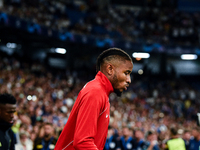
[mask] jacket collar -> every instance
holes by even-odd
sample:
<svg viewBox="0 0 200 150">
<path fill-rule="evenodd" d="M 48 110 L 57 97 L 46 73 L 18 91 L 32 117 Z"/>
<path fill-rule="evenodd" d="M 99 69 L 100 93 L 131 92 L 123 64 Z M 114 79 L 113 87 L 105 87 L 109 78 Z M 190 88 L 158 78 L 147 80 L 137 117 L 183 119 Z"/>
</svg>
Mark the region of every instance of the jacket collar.
<svg viewBox="0 0 200 150">
<path fill-rule="evenodd" d="M 95 79 L 99 80 L 102 84 L 105 90 L 107 95 L 109 96 L 111 92 L 112 93 L 114 91 L 113 87 L 111 83 L 105 75 L 100 71 L 96 74 Z"/>
</svg>

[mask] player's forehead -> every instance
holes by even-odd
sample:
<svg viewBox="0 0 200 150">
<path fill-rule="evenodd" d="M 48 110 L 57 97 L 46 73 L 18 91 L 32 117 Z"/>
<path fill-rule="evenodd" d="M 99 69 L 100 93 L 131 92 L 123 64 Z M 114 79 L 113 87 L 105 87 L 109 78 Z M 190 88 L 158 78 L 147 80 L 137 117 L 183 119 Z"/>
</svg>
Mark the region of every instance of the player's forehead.
<svg viewBox="0 0 200 150">
<path fill-rule="evenodd" d="M 0 108 L 6 111 L 16 111 L 16 104 L 0 104 Z"/>
<path fill-rule="evenodd" d="M 132 61 L 130 60 L 126 60 L 120 61 L 121 60 L 115 62 L 115 66 L 119 68 L 124 71 L 132 71 L 133 65 Z"/>
</svg>

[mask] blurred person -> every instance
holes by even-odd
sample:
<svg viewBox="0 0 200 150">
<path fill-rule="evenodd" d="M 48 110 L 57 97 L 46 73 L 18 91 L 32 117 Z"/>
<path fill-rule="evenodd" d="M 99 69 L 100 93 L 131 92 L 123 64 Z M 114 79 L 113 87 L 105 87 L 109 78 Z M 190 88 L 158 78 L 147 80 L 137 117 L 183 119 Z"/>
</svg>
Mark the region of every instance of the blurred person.
<svg viewBox="0 0 200 150">
<path fill-rule="evenodd" d="M 22 120 L 18 119 L 18 114 L 16 113 L 18 112 L 14 113 L 14 122 L 11 128 L 12 130 L 16 136 L 16 140 L 17 140 L 17 135 L 19 131 L 21 125 L 21 121 Z M 16 141 L 16 142 L 17 142 L 18 141 Z"/>
<path fill-rule="evenodd" d="M 14 96 L 10 94 L 4 93 L 5 94 L 0 94 L 0 149 L 5 150 L 15 150 L 16 138 L 15 134 L 14 133 L 11 128 L 14 122 L 14 114 L 16 111 L 16 106 L 17 108 L 16 101 L 16 100 Z"/>
<path fill-rule="evenodd" d="M 115 134 L 115 129 L 111 126 L 109 126 L 108 129 L 107 139 L 104 147 L 104 150 L 116 150 L 116 148 L 117 148 L 119 144 L 118 135 Z"/>
<path fill-rule="evenodd" d="M 25 113 L 19 113 L 18 115 L 21 122 L 21 124 L 27 125 L 26 126 L 27 130 L 30 130 L 31 124 L 31 120 L 29 116 L 24 112 Z"/>
<path fill-rule="evenodd" d="M 37 135 L 39 132 L 39 130 L 41 125 L 42 124 L 38 123 L 32 127 L 32 132 L 36 133 Z"/>
<path fill-rule="evenodd" d="M 30 134 L 30 139 L 31 141 L 35 141 L 37 137 L 37 133 L 33 131 L 31 131 Z"/>
<path fill-rule="evenodd" d="M 36 139 L 43 138 L 44 134 L 44 126 L 41 126 L 39 129 L 39 131 L 36 137 Z"/>
<path fill-rule="evenodd" d="M 20 142 L 15 145 L 15 149 L 18 150 L 32 150 L 33 148 L 33 143 L 31 139 L 29 137 L 29 133 L 26 131 L 23 130 L 19 132 Z"/>
<path fill-rule="evenodd" d="M 136 142 L 131 135 L 132 135 L 131 130 L 131 129 L 126 126 L 122 128 L 122 135 L 119 142 L 119 146 L 117 150 L 131 150 L 136 148 Z"/>
<path fill-rule="evenodd" d="M 166 141 L 165 150 L 186 150 L 185 143 L 183 139 L 182 139 L 178 133 L 178 129 L 177 129 L 174 127 L 173 126 L 170 130 L 170 138 L 167 142 Z"/>
<path fill-rule="evenodd" d="M 133 63 L 131 57 L 124 51 L 120 49 L 116 48 L 111 48 L 104 51 L 98 56 L 96 68 L 97 68 L 97 73 L 95 79 L 89 82 L 83 87 L 78 96 L 71 111 L 70 115 L 66 124 L 60 136 L 56 145 L 55 150 L 71 150 L 78 149 L 76 150 L 87 149 L 103 149 L 106 141 L 107 134 L 110 116 L 110 106 L 109 97 L 110 93 L 115 92 L 119 97 L 123 91 L 128 89 L 127 88 L 131 82 L 131 78 L 130 75 L 132 71 L 133 67 Z"/>
<path fill-rule="evenodd" d="M 168 132 L 170 132 L 168 128 L 167 129 L 167 125 L 166 127 L 163 123 L 158 127 L 157 131 L 158 133 L 158 141 L 161 149 L 165 149 L 166 145 L 166 141 L 170 138 L 170 133 Z"/>
<path fill-rule="evenodd" d="M 147 131 L 147 133 L 145 143 L 142 148 L 142 150 L 159 150 L 160 149 L 158 144 L 157 137 L 156 133 L 153 131 Z"/>
<path fill-rule="evenodd" d="M 24 131 L 28 131 L 28 126 L 25 124 L 21 123 L 19 127 L 19 129 L 17 133 L 15 133 L 16 137 L 16 143 L 20 143 L 20 132 Z"/>
<path fill-rule="evenodd" d="M 54 137 L 54 129 L 52 123 L 45 122 L 43 126 L 43 136 L 39 138 L 38 138 L 34 141 L 34 145 L 33 150 L 54 150 L 57 140 L 58 139 Z"/>
<path fill-rule="evenodd" d="M 35 125 L 32 131 L 33 131 L 37 133 L 36 138 L 36 139 L 41 138 L 44 136 L 44 124 L 43 126 L 44 122 L 42 121 L 39 123 L 38 121 L 37 125 Z M 37 127 L 38 127 L 38 129 L 34 129 Z"/>
<path fill-rule="evenodd" d="M 142 148 L 145 144 L 144 135 L 144 131 L 143 133 L 142 129 L 138 128 L 134 130 L 134 138 L 136 141 L 136 150 L 141 150 Z"/>
<path fill-rule="evenodd" d="M 190 140 L 189 145 L 189 150 L 199 150 L 200 146 L 200 134 L 199 130 L 200 132 L 199 127 L 193 127 L 191 131 L 192 137 Z"/>
<path fill-rule="evenodd" d="M 182 137 L 185 143 L 186 149 L 187 150 L 189 150 L 189 146 L 191 137 L 191 133 L 190 130 L 184 130 L 183 136 Z"/>
</svg>

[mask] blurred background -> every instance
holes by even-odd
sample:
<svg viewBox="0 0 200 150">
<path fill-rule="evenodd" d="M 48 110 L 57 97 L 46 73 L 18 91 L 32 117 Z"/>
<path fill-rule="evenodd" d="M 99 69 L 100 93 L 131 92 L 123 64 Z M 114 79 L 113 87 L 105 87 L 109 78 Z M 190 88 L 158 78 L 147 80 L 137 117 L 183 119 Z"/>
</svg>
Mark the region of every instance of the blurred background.
<svg viewBox="0 0 200 150">
<path fill-rule="evenodd" d="M 113 94 L 110 99 L 111 103 L 111 117 L 110 124 L 116 128 L 121 136 L 120 130 L 123 126 L 127 126 L 133 129 L 136 127 L 143 129 L 144 133 L 150 130 L 156 131 L 161 146 L 164 140 L 169 138 L 168 130 L 173 124 L 182 134 L 185 129 L 189 130 L 196 125 L 196 114 L 199 110 L 200 86 L 199 82 L 200 68 L 200 0 L 142 0 L 138 1 L 130 0 L 23 0 L 0 0 L 0 93 L 7 92 L 13 94 L 16 98 L 18 102 L 18 113 L 16 116 L 16 134 L 22 125 L 29 134 L 34 132 L 38 133 L 41 126 L 42 122 L 51 122 L 55 128 L 55 132 L 57 137 L 67 121 L 71 109 L 80 89 L 84 86 L 85 83 L 94 78 L 96 72 L 95 68 L 97 56 L 104 50 L 111 47 L 117 47 L 122 49 L 132 56 L 134 64 L 133 72 L 131 76 L 132 82 L 129 88 L 120 99 Z M 30 140 L 34 141 L 34 137 Z"/>
<path fill-rule="evenodd" d="M 22 58 L 29 60 L 37 61 L 45 63 L 51 67 L 63 69 L 78 70 L 81 68 L 94 69 L 96 58 L 101 51 L 110 47 L 118 47 L 123 49 L 131 55 L 135 52 L 145 52 L 151 55 L 146 59 L 137 59 L 133 58 L 135 62 L 135 66 L 133 70 L 137 75 L 139 69 L 143 69 L 143 74 L 154 75 L 163 74 L 164 76 L 173 75 L 177 77 L 181 76 L 190 75 L 196 76 L 200 73 L 198 55 L 200 54 L 199 43 L 199 4 L 198 0 L 186 1 L 188 0 L 146 0 L 136 1 L 126 0 L 122 1 L 114 0 L 108 0 L 100 1 L 96 0 L 54 1 L 42 1 L 36 0 L 32 1 L 18 0 L 1 0 L 0 11 L 1 9 L 0 20 L 1 24 L 0 33 L 0 50 L 10 55 L 16 55 Z M 182 54 L 194 54 L 194 60 L 183 60 L 181 57 Z M 65 54 L 59 54 L 55 48 L 63 48 Z"/>
</svg>

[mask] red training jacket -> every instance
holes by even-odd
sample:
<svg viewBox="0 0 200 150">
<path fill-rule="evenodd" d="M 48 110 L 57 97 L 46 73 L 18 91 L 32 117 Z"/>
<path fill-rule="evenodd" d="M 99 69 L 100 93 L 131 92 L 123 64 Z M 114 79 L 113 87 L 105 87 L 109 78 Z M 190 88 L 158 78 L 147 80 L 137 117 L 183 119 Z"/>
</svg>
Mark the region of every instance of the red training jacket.
<svg viewBox="0 0 200 150">
<path fill-rule="evenodd" d="M 59 137 L 54 150 L 103 150 L 106 140 L 109 122 L 110 115 L 110 111 L 109 94 L 113 91 L 113 87 L 108 79 L 103 73 L 99 71 L 96 76 L 95 79 L 87 83 L 79 93 L 71 112 L 67 122 L 64 128 Z"/>
</svg>

